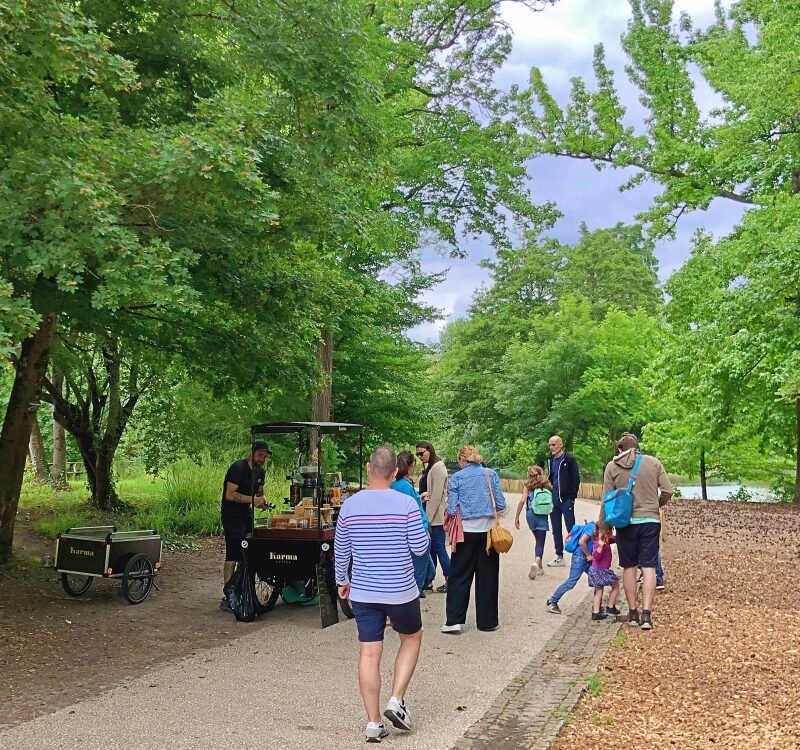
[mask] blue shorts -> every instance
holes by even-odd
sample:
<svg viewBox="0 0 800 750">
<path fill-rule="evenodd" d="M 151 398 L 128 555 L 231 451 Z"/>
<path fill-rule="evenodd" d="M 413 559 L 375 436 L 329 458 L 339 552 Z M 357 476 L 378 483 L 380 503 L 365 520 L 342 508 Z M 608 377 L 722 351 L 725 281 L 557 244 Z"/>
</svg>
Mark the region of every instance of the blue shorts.
<svg viewBox="0 0 800 750">
<path fill-rule="evenodd" d="M 368 642 L 383 641 L 387 618 L 388 617 L 394 630 L 399 633 L 409 635 L 418 632 L 422 627 L 420 601 L 418 597 L 409 602 L 400 604 L 367 603 L 350 601 L 358 630 L 358 638 L 360 642 Z"/>
</svg>

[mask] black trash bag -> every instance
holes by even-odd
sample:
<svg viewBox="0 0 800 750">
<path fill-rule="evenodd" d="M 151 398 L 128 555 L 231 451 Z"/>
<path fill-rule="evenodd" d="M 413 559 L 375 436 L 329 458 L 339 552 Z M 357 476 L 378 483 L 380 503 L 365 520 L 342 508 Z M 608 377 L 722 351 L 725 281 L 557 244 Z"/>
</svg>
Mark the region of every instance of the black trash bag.
<svg viewBox="0 0 800 750">
<path fill-rule="evenodd" d="M 254 621 L 263 610 L 259 603 L 256 595 L 254 575 L 249 571 L 246 554 L 234 573 L 224 587 L 223 593 L 230 608 L 233 612 L 237 621 L 248 622 Z"/>
</svg>

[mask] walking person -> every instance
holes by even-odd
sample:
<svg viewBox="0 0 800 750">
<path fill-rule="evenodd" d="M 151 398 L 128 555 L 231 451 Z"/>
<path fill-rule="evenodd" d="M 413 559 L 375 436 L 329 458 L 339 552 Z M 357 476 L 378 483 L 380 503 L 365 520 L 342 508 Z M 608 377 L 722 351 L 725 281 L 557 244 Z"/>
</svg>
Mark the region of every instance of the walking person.
<svg viewBox="0 0 800 750">
<path fill-rule="evenodd" d="M 492 548 L 487 546 L 487 534 L 495 523 L 494 510 L 501 511 L 505 509 L 506 503 L 497 473 L 493 470 L 481 466 L 482 458 L 474 446 L 466 445 L 459 450 L 458 461 L 461 469 L 450 478 L 448 493 L 447 509 L 450 516 L 461 515 L 464 539 L 452 552 L 446 604 L 446 622 L 442 629 L 442 633 L 459 634 L 466 619 L 473 579 L 475 583 L 475 604 L 477 629 L 483 631 L 492 631 L 498 628 L 499 566 L 499 554 Z"/>
<path fill-rule="evenodd" d="M 418 588 L 413 575 L 412 555 L 419 556 L 426 554 L 429 543 L 415 499 L 389 488 L 397 472 L 397 456 L 386 446 L 374 450 L 367 464 L 367 487 L 346 499 L 337 521 L 334 541 L 336 576 L 339 597 L 349 599 L 355 617 L 360 645 L 359 666 L 359 686 L 368 721 L 364 734 L 367 742 L 379 742 L 389 734 L 380 712 L 380 668 L 387 617 L 400 639 L 400 647 L 395 660 L 392 693 L 383 715 L 398 729 L 410 730 L 412 725 L 410 713 L 405 702 L 405 696 L 418 660 L 422 637 L 422 626 Z"/>
<path fill-rule="evenodd" d="M 446 546 L 446 535 L 444 527 L 444 517 L 447 506 L 448 474 L 445 464 L 438 456 L 433 445 L 427 441 L 421 441 L 416 444 L 416 455 L 424 464 L 425 468 L 420 478 L 420 494 L 424 503 L 427 517 L 430 526 L 431 544 L 431 556 L 435 570 L 437 562 L 441 567 L 445 582 L 435 590 L 439 593 L 446 593 L 450 574 L 450 559 Z"/>
<path fill-rule="evenodd" d="M 397 459 L 397 475 L 390 488 L 408 495 L 413 498 L 418 505 L 426 534 L 430 534 L 428 520 L 422 505 L 421 497 L 414 488 L 409 476 L 411 469 L 417 460 L 409 450 L 398 452 Z M 419 589 L 419 598 L 426 598 L 425 590 L 433 580 L 435 576 L 435 569 L 430 553 L 430 544 L 427 553 L 422 556 L 412 556 L 415 580 Z"/>
<path fill-rule="evenodd" d="M 558 603 L 567 592 L 575 587 L 583 574 L 588 572 L 591 566 L 593 546 L 593 536 L 595 525 L 595 521 L 590 521 L 582 526 L 574 526 L 570 533 L 573 542 L 577 534 L 577 538 L 574 551 L 571 555 L 571 562 L 567 580 L 560 584 L 546 601 L 546 607 L 549 612 L 556 614 L 562 614 Z"/>
<path fill-rule="evenodd" d="M 617 444 L 617 455 L 605 466 L 603 493 L 627 487 L 637 458 L 641 456 L 633 488 L 633 509 L 630 525 L 617 529 L 617 543 L 620 565 L 623 569 L 623 585 L 629 609 L 628 623 L 646 630 L 652 629 L 652 606 L 657 584 L 657 568 L 659 560 L 661 523 L 660 510 L 672 497 L 673 489 L 663 466 L 655 457 L 639 453 L 637 436 L 625 432 Z M 642 610 L 640 615 L 637 600 L 637 566 L 642 569 Z"/>
<path fill-rule="evenodd" d="M 517 508 L 515 520 L 515 528 L 520 529 L 520 517 L 524 507 L 528 525 L 535 538 L 534 563 L 528 574 L 529 579 L 534 580 L 538 574 L 544 572 L 542 566 L 545 542 L 548 529 L 548 516 L 552 512 L 553 506 L 551 491 L 552 487 L 550 481 L 545 477 L 543 467 L 535 466 L 529 466 L 527 470 L 527 476 L 523 485 L 525 490 Z"/>
<path fill-rule="evenodd" d="M 620 615 L 620 611 L 615 607 L 620 588 L 619 577 L 611 570 L 612 556 L 611 544 L 616 543 L 616 538 L 613 534 L 611 528 L 600 518 L 596 524 L 592 536 L 593 547 L 591 555 L 591 566 L 588 572 L 588 580 L 589 586 L 594 588 L 591 620 L 603 620 L 609 615 Z M 604 610 L 602 606 L 604 587 L 609 587 L 608 607 Z"/>
<path fill-rule="evenodd" d="M 564 550 L 563 543 L 562 518 L 568 534 L 576 522 L 574 508 L 580 484 L 580 477 L 579 468 L 576 460 L 572 454 L 564 451 L 562 437 L 555 435 L 549 439 L 548 444 L 551 456 L 548 462 L 548 476 L 552 486 L 553 510 L 551 514 L 552 530 L 555 548 L 555 557 L 548 565 L 548 567 L 564 566 L 563 555 Z"/>
</svg>

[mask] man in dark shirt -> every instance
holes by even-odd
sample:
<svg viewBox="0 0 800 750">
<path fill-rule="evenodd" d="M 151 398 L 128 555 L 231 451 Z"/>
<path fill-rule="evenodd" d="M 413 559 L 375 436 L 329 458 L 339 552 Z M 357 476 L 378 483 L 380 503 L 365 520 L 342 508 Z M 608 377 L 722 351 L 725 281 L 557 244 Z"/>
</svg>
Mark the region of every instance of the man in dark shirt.
<svg viewBox="0 0 800 750">
<path fill-rule="evenodd" d="M 221 517 L 225 537 L 226 553 L 223 574 L 223 587 L 234 573 L 238 562 L 242 560 L 243 550 L 240 543 L 252 529 L 252 505 L 259 509 L 265 507 L 266 503 L 263 493 L 265 474 L 264 466 L 267 458 L 271 453 L 267 443 L 257 440 L 252 446 L 249 456 L 232 464 L 226 473 L 221 503 Z M 227 612 L 228 606 L 224 596 L 219 607 Z"/>
<path fill-rule="evenodd" d="M 574 507 L 580 484 L 580 475 L 577 462 L 572 454 L 564 451 L 561 436 L 553 435 L 547 443 L 552 456 L 549 460 L 549 478 L 552 485 L 553 510 L 550 515 L 555 549 L 555 559 L 548 563 L 548 567 L 563 566 L 563 541 L 562 520 L 569 534 L 575 523 Z"/>
</svg>

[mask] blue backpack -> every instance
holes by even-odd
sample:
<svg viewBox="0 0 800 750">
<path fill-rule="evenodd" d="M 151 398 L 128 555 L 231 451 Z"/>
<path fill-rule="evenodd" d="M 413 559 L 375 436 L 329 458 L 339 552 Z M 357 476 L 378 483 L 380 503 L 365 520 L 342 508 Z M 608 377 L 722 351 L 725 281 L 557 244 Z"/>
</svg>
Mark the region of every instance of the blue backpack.
<svg viewBox="0 0 800 750">
<path fill-rule="evenodd" d="M 578 551 L 580 539 L 584 534 L 591 536 L 594 530 L 595 525 L 594 521 L 587 521 L 582 524 L 575 524 L 566 537 L 564 545 L 564 550 L 569 553 L 573 554 Z M 589 544 L 590 550 L 592 545 L 590 540 Z"/>
<path fill-rule="evenodd" d="M 627 488 L 611 490 L 603 495 L 603 503 L 605 522 L 617 529 L 623 528 L 629 525 L 632 517 L 634 500 L 632 492 L 637 477 L 643 454 L 638 454 L 631 473 Z"/>
</svg>

